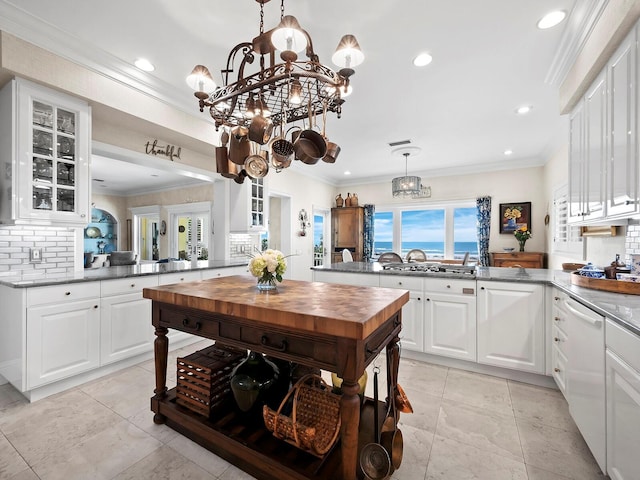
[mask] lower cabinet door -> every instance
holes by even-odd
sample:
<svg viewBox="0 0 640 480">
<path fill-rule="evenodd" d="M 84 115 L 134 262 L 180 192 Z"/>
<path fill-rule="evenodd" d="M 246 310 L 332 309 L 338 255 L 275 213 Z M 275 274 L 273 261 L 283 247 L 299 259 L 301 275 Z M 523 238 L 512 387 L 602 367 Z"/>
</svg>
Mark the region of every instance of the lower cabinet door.
<svg viewBox="0 0 640 480">
<path fill-rule="evenodd" d="M 607 472 L 612 480 L 625 480 L 640 479 L 640 462 L 638 458 L 638 447 L 640 443 L 640 373 L 627 364 L 614 353 L 607 349 L 606 356 L 607 410 Z"/>
<path fill-rule="evenodd" d="M 90 370 L 99 366 L 100 354 L 100 317 L 99 298 L 60 304 L 27 308 L 27 390 Z"/>
<path fill-rule="evenodd" d="M 545 332 L 544 285 L 515 282 L 501 282 L 479 281 L 477 302 L 477 335 L 478 363 L 509 368 L 541 374 L 545 374 L 545 348 L 544 344 Z"/>
<path fill-rule="evenodd" d="M 399 336 L 401 340 L 401 345 L 403 349 L 415 351 L 423 352 L 423 336 L 424 326 L 423 322 L 424 310 L 424 304 L 422 292 L 418 291 L 410 291 L 410 297 L 409 302 L 402 307 L 402 329 Z"/>
<path fill-rule="evenodd" d="M 102 308 L 101 317 L 101 365 L 110 363 L 153 350 L 154 328 L 151 322 L 152 315 L 151 310 L 152 301 L 142 297 L 142 293 L 133 293 L 102 298 L 101 303 Z"/>
<path fill-rule="evenodd" d="M 424 352 L 476 362 L 476 295 L 466 297 L 457 295 L 427 293 L 425 300 L 425 315 Z"/>
</svg>

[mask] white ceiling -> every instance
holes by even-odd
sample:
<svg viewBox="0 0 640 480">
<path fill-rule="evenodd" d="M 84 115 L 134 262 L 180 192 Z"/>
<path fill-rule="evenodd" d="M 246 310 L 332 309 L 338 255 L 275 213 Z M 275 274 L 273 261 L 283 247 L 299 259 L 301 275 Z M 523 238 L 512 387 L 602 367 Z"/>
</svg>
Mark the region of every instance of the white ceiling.
<svg viewBox="0 0 640 480">
<path fill-rule="evenodd" d="M 561 43 L 565 45 L 571 19 L 550 30 L 537 30 L 535 22 L 550 10 L 565 9 L 575 17 L 589 1 L 575 0 L 406 0 L 402 1 L 362 0 L 288 0 L 285 13 L 295 15 L 313 39 L 313 47 L 323 63 L 328 63 L 343 33 L 355 34 L 366 57 L 352 79 L 354 93 L 346 99 L 341 120 L 331 116 L 327 124 L 327 136 L 343 148 L 336 164 L 300 165 L 300 169 L 336 184 L 389 180 L 405 171 L 404 158 L 393 154 L 389 142 L 409 139 L 422 153 L 409 159 L 409 173 L 427 176 L 542 164 L 566 139 L 566 118 L 559 116 L 558 85 L 545 80 L 557 71 Z M 148 58 L 157 68 L 151 75 L 133 71 L 132 75 L 159 92 L 168 102 L 204 119 L 184 79 L 196 63 L 207 65 L 220 85 L 220 71 L 232 46 L 258 35 L 259 4 L 251 0 L 135 0 L 86 1 L 62 0 L 0 0 L 0 7 L 12 15 L 11 21 L 0 19 L 0 28 L 79 62 L 90 64 L 130 65 L 138 57 Z M 265 4 L 265 31 L 279 22 L 279 2 L 275 0 Z M 412 58 L 423 50 L 434 56 L 432 64 L 420 69 L 412 66 Z M 124 174 L 125 170 L 102 168 L 99 157 L 95 163 L 95 175 Z M 516 116 L 515 109 L 522 105 L 533 105 L 530 115 Z M 140 179 L 150 176 L 145 173 L 127 172 Z M 506 148 L 514 152 L 510 157 L 503 155 Z"/>
</svg>

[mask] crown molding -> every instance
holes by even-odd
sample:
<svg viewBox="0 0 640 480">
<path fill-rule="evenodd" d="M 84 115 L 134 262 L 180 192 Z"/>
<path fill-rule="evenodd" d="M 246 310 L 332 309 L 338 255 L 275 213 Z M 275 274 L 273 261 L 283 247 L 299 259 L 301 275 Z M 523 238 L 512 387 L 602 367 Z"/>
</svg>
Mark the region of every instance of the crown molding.
<svg viewBox="0 0 640 480">
<path fill-rule="evenodd" d="M 571 11 L 561 38 L 558 49 L 545 78 L 545 83 L 558 86 L 563 82 L 570 69 L 573 65 L 599 19 L 610 0 L 576 0 L 574 7 Z"/>
</svg>

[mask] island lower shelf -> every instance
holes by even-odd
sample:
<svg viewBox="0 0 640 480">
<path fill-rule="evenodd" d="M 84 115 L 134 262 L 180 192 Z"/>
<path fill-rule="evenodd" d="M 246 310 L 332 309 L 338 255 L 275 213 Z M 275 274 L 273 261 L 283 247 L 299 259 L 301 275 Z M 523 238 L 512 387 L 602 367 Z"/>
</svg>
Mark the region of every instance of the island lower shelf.
<svg viewBox="0 0 640 480">
<path fill-rule="evenodd" d="M 162 399 L 151 397 L 151 409 L 158 414 L 164 416 L 166 425 L 179 432 L 232 464 L 243 463 L 243 470 L 261 480 L 304 480 L 311 479 L 324 480 L 340 478 L 341 473 L 341 459 L 339 443 L 323 458 L 318 458 L 274 437 L 266 428 L 260 418 L 255 421 L 250 422 L 233 408 L 224 411 L 214 419 L 207 418 L 177 404 L 175 387 Z M 361 450 L 365 445 L 374 441 L 374 400 L 366 397 L 361 410 L 358 447 L 358 459 Z M 383 421 L 387 412 L 386 403 L 379 401 L 377 406 L 379 422 Z M 364 478 L 362 472 L 358 472 L 358 478 Z"/>
</svg>

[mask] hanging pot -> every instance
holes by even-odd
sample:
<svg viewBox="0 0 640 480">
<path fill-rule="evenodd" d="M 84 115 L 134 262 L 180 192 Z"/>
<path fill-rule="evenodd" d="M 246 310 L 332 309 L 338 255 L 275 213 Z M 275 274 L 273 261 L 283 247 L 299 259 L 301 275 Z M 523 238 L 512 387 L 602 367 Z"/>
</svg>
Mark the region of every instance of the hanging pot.
<svg viewBox="0 0 640 480">
<path fill-rule="evenodd" d="M 233 178 L 237 177 L 237 171 L 236 164 L 229 161 L 227 148 L 223 146 L 224 147 L 216 147 L 215 151 L 216 155 L 216 171 L 226 178 Z"/>
<path fill-rule="evenodd" d="M 254 115 L 251 121 L 248 132 L 248 139 L 261 145 L 266 144 L 271 137 L 273 130 L 273 124 L 271 120 L 261 115 Z"/>
<path fill-rule="evenodd" d="M 324 157 L 327 151 L 327 146 L 326 142 L 320 133 L 316 131 L 307 129 L 300 132 L 298 137 L 293 144 L 296 159 L 301 160 L 304 164 L 314 165 L 321 159 Z"/>
<path fill-rule="evenodd" d="M 229 158 L 234 164 L 243 165 L 246 159 L 250 154 L 250 142 L 247 136 L 238 135 L 233 132 L 234 130 L 241 128 L 247 129 L 244 127 L 233 127 L 232 134 L 230 139 Z"/>
<path fill-rule="evenodd" d="M 256 179 L 264 177 L 268 173 L 269 165 L 269 161 L 259 154 L 252 154 L 246 158 L 244 165 L 244 169 L 249 177 Z"/>
<path fill-rule="evenodd" d="M 387 358 L 390 383 L 388 393 L 388 414 L 383 424 L 380 442 L 388 453 L 391 459 L 392 468 L 392 472 L 399 468 L 401 464 L 403 455 L 403 438 L 401 430 L 397 426 L 399 415 L 396 405 L 395 397 L 397 391 L 396 387 L 397 383 L 397 373 L 399 365 L 399 353 L 391 355 Z"/>
<path fill-rule="evenodd" d="M 335 163 L 336 159 L 340 152 L 340 148 L 335 142 L 330 142 L 326 135 L 326 118 L 327 106 L 326 101 L 323 105 L 323 124 L 322 135 L 325 140 L 327 147 L 326 154 L 322 158 L 323 161 L 327 163 Z"/>
<path fill-rule="evenodd" d="M 284 125 L 281 125 L 280 136 L 275 139 L 274 140 L 271 145 L 272 163 L 277 172 L 283 169 L 289 167 L 293 158 L 294 150 L 292 142 L 288 141 L 284 132 Z"/>
<path fill-rule="evenodd" d="M 389 477 L 391 473 L 391 460 L 387 451 L 380 442 L 378 411 L 378 371 L 374 368 L 374 442 L 365 445 L 361 451 L 359 461 L 361 469 L 368 479 L 375 480 L 383 480 Z"/>
</svg>

